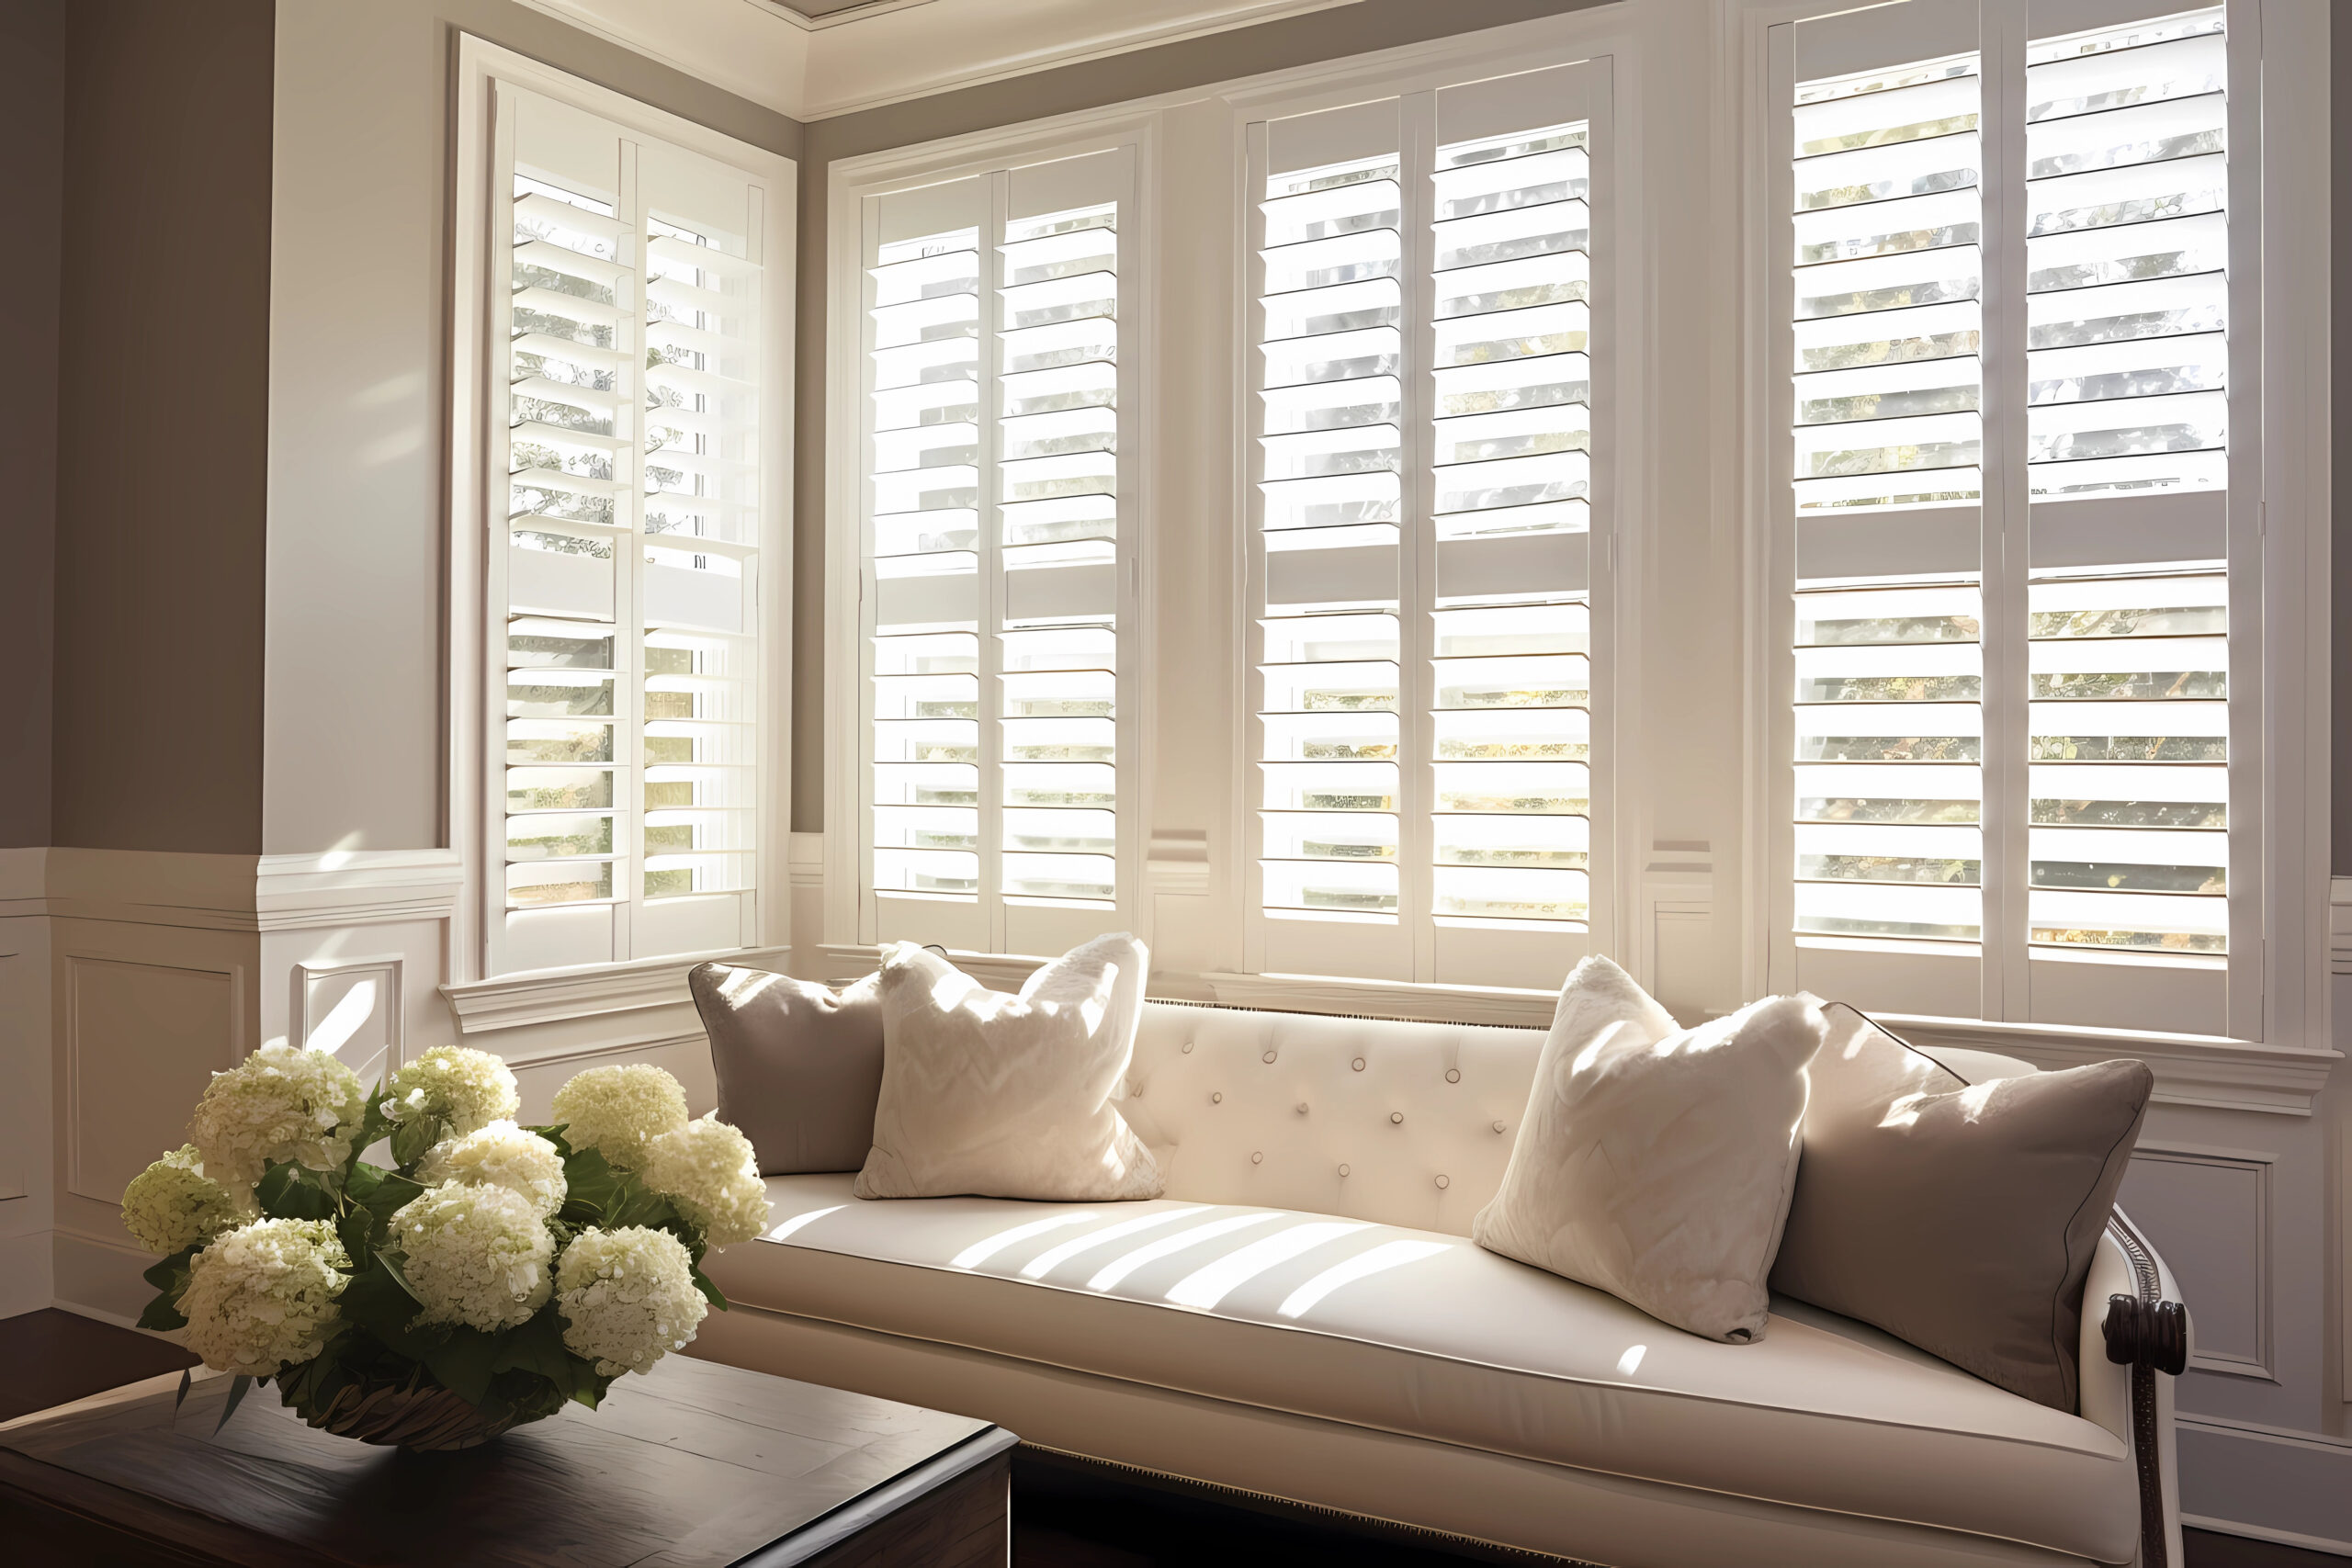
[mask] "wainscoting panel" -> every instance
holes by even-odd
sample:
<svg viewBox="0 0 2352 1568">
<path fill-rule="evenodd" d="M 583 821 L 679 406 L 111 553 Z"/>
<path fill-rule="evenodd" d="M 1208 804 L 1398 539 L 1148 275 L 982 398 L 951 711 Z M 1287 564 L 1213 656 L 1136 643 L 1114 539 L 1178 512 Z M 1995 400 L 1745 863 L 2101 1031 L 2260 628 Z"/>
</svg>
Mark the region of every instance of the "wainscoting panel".
<svg viewBox="0 0 2352 1568">
<path fill-rule="evenodd" d="M 403 960 L 398 956 L 294 964 L 291 972 L 291 1006 L 289 1039 L 313 1048 L 331 1051 L 370 1086 L 401 1065 Z"/>
<path fill-rule="evenodd" d="M 216 1070 L 226 1070 L 241 1056 L 242 973 L 234 969 L 188 968 L 66 953 L 61 955 L 68 1089 L 66 1182 L 74 1194 L 117 1204 L 127 1183 L 161 1154 L 182 1144 L 188 1112 Z"/>
<path fill-rule="evenodd" d="M 2147 1234 L 2174 1272 L 2193 1317 L 2195 1349 L 2190 1365 L 2196 1371 L 2276 1381 L 2270 1236 L 2272 1223 L 2272 1156 L 2259 1153 L 2143 1142 L 2134 1154 L 2118 1202 Z"/>
</svg>

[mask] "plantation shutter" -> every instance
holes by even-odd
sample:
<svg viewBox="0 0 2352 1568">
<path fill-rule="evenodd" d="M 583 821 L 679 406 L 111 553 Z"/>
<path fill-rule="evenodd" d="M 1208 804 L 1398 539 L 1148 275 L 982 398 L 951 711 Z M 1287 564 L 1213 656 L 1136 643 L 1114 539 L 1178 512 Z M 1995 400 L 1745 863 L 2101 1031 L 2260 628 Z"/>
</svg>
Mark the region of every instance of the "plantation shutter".
<svg viewBox="0 0 2352 1568">
<path fill-rule="evenodd" d="M 2248 776 L 2227 655 L 2232 626 L 2253 630 L 2229 570 L 2255 496 L 2231 455 L 2232 403 L 2255 378 L 2233 346 L 2233 285 L 2255 275 L 2230 227 L 2228 164 L 2245 96 L 2233 96 L 2224 7 L 2136 10 L 2102 0 L 1911 1 L 1773 30 L 1775 71 L 1788 96 L 1784 373 L 1787 468 L 1781 504 L 1788 686 L 1781 958 L 1797 984 L 1897 1011 L 2244 1034 L 2258 1029 L 2256 975 L 2230 999 L 2232 934 L 2252 930 L 2230 813 Z"/>
<path fill-rule="evenodd" d="M 1251 927 L 1254 967 L 1461 984 L 1550 985 L 1591 942 L 1591 537 L 1596 497 L 1592 336 L 1595 124 L 1606 125 L 1606 73 L 1590 65 L 1560 68 L 1272 120 L 1251 128 L 1258 462 L 1252 550 L 1257 917 Z"/>
<path fill-rule="evenodd" d="M 572 107 L 501 83 L 493 231 L 503 239 L 493 271 L 507 414 L 492 456 L 504 547 L 493 552 L 490 585 L 503 656 L 492 787 L 499 798 L 504 912 L 492 931 L 492 973 L 737 948 L 756 942 L 759 556 L 761 534 L 762 186 L 704 156 L 636 136 Z"/>
<path fill-rule="evenodd" d="M 1055 953 L 1130 920 L 1132 856 L 1119 804 L 1123 761 L 1121 627 L 1132 624 L 1131 528 L 1123 526 L 1119 459 L 1123 372 L 1119 350 L 1123 222 L 1132 206 L 1132 154 L 1122 147 L 868 199 L 866 553 L 862 577 L 869 657 L 867 931 L 870 940 L 918 939 L 964 950 Z"/>
</svg>

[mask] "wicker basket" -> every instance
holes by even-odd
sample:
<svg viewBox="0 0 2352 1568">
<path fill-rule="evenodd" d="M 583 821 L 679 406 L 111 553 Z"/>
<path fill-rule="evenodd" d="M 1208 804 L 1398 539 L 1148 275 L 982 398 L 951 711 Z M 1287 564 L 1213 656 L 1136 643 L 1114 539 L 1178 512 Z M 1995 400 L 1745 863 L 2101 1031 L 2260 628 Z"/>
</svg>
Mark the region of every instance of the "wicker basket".
<svg viewBox="0 0 2352 1568">
<path fill-rule="evenodd" d="M 545 1413 L 515 1412 L 494 1419 L 420 1371 L 403 1382 L 346 1385 L 322 1406 L 295 1408 L 312 1427 L 364 1442 L 420 1451 L 454 1450 L 479 1446 Z"/>
</svg>

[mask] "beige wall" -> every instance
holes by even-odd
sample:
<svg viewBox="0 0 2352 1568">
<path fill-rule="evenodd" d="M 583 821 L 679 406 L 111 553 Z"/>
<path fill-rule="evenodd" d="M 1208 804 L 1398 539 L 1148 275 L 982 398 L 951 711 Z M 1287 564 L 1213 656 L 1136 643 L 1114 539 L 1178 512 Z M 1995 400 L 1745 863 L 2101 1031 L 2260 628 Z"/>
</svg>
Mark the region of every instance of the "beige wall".
<svg viewBox="0 0 2352 1568">
<path fill-rule="evenodd" d="M 1357 4 L 1058 68 L 809 124 L 801 178 L 798 342 L 801 345 L 796 395 L 795 647 L 792 719 L 794 830 L 817 831 L 824 828 L 824 682 L 826 330 L 828 166 L 832 161 L 879 151 L 1589 7 L 1603 0 L 1357 0 Z"/>
<path fill-rule="evenodd" d="M 444 843 L 443 602 L 446 577 L 449 97 L 458 33 L 470 32 L 773 152 L 799 156 L 799 124 L 506 0 L 280 0 L 277 9 L 277 136 L 270 343 L 268 506 L 268 659 L 263 847 L 269 852 L 431 847 Z"/>
<path fill-rule="evenodd" d="M 0 388 L 0 667 L 12 672 L 0 690 L 0 848 L 47 845 L 51 840 L 51 799 L 58 302 L 66 27 L 60 0 L 0 0 L 0 145 L 9 149 L 5 190 L 12 239 L 0 254 L 0 364 L 10 368 Z"/>
<path fill-rule="evenodd" d="M 83 847 L 250 853 L 261 845 L 263 525 L 268 324 L 272 7 L 268 0 L 72 0 L 65 75 L 60 359 L 58 390 L 52 843 Z"/>
</svg>

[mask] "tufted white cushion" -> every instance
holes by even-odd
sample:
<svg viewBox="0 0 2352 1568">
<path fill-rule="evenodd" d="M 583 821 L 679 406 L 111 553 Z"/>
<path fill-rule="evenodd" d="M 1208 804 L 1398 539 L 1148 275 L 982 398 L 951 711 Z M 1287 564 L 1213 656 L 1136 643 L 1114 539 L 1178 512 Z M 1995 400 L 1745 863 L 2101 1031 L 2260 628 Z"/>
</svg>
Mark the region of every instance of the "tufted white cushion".
<svg viewBox="0 0 2352 1568">
<path fill-rule="evenodd" d="M 1159 1160 L 1171 1196 L 1200 1201 L 1273 1205 L 1468 1235 L 1472 1216 L 1496 1191 L 1525 1101 L 1543 1032 L 1526 1029 L 1384 1021 L 1240 1010 L 1154 1000 L 1145 1004 L 1122 1111 Z"/>
</svg>

